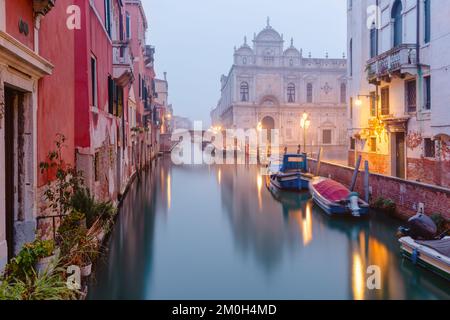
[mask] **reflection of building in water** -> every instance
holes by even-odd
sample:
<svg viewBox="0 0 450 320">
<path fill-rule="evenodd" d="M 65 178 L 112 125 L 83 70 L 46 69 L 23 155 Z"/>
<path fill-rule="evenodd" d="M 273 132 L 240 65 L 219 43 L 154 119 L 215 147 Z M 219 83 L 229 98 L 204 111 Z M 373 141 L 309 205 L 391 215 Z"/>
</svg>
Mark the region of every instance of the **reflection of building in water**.
<svg viewBox="0 0 450 320">
<path fill-rule="evenodd" d="M 223 205 L 226 209 L 227 215 L 230 221 L 237 248 L 245 255 L 249 254 L 254 256 L 259 263 L 268 271 L 272 271 L 280 260 L 284 253 L 286 241 L 286 229 L 283 217 L 280 213 L 279 204 L 271 199 L 261 196 L 262 186 L 258 181 L 256 172 L 244 166 L 221 166 L 222 178 L 221 193 Z M 237 192 L 237 190 L 247 190 L 247 192 Z M 258 197 L 258 201 L 255 201 L 255 197 Z"/>
<path fill-rule="evenodd" d="M 141 172 L 140 181 L 134 183 L 130 188 L 127 195 L 122 204 L 117 224 L 110 240 L 111 245 L 108 251 L 108 265 L 99 264 L 96 274 L 99 283 L 103 284 L 100 289 L 93 285 L 89 292 L 96 299 L 140 299 L 145 296 L 151 283 L 153 269 L 154 239 L 156 201 L 150 201 L 146 199 L 155 199 L 158 195 L 158 181 L 157 170 Z"/>
<path fill-rule="evenodd" d="M 283 37 L 268 23 L 266 27 L 253 38 L 253 47 L 248 44 L 246 39 L 241 47 L 235 50 L 234 57 L 234 62 L 227 76 L 223 75 L 221 81 L 221 97 L 216 108 L 211 112 L 212 124 L 224 128 L 257 129 L 258 125 L 267 130 L 280 129 L 280 145 L 290 146 L 293 150 L 297 150 L 297 145 L 303 141 L 303 131 L 300 127 L 300 120 L 304 112 L 308 112 L 311 126 L 307 132 L 306 145 L 323 146 L 327 149 L 342 149 L 345 154 L 346 136 L 346 103 L 347 99 L 346 76 L 347 59 L 318 58 L 306 57 L 294 45 L 292 39 L 289 47 L 285 48 Z"/>
</svg>

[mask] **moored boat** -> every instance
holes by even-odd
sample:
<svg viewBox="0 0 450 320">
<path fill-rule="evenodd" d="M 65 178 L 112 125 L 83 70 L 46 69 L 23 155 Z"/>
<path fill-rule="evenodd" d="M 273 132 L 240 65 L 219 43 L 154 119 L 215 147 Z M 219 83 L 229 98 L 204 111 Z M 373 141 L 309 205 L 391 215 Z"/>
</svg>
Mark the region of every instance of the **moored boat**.
<svg viewBox="0 0 450 320">
<path fill-rule="evenodd" d="M 414 264 L 419 265 L 430 270 L 439 275 L 440 275 L 450 281 L 450 236 L 439 240 L 426 240 L 422 241 L 416 240 L 408 236 L 399 239 L 401 245 L 401 249 L 404 256 L 412 261 Z"/>
<path fill-rule="evenodd" d="M 358 217 L 367 216 L 369 213 L 369 204 L 359 198 L 359 194 L 351 191 L 343 185 L 331 179 L 320 177 L 313 177 L 309 184 L 309 188 L 314 201 L 319 206 L 328 214 L 334 216 L 351 216 Z"/>
<path fill-rule="evenodd" d="M 306 154 L 286 154 L 280 159 L 272 159 L 268 168 L 269 172 L 270 184 L 279 189 L 286 190 L 295 190 L 293 191 L 308 190 L 309 182 L 313 177 L 313 175 L 307 172 L 307 158 Z"/>
<path fill-rule="evenodd" d="M 432 219 L 421 211 L 408 220 L 407 227 L 400 227 L 398 231 L 402 254 L 413 262 L 414 265 L 418 265 L 428 269 L 435 273 L 440 275 L 450 281 L 450 236 L 447 236 L 448 230 L 440 234 L 436 225 Z"/>
</svg>

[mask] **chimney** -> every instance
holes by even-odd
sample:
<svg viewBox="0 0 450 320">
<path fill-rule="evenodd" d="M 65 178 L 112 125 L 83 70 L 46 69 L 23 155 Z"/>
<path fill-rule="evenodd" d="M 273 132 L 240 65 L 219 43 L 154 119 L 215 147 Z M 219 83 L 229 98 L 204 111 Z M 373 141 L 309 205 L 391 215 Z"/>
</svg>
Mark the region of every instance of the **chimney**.
<svg viewBox="0 0 450 320">
<path fill-rule="evenodd" d="M 167 81 L 167 72 L 164 72 L 164 80 Z"/>
</svg>

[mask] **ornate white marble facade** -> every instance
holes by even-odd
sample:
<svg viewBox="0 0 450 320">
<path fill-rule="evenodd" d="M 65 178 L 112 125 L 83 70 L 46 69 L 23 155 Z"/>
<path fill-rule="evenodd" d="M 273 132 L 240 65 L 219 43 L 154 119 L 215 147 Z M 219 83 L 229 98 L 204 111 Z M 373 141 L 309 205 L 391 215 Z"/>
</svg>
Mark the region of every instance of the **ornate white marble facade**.
<svg viewBox="0 0 450 320">
<path fill-rule="evenodd" d="M 307 146 L 346 146 L 346 103 L 347 99 L 346 88 L 346 76 L 347 60 L 326 58 L 320 59 L 303 56 L 302 50 L 296 49 L 292 39 L 289 47 L 285 49 L 283 37 L 272 27 L 268 20 L 267 26 L 258 34 L 254 35 L 253 46 L 248 45 L 246 37 L 243 44 L 239 49 L 235 49 L 234 62 L 227 76 L 223 75 L 221 79 L 221 97 L 216 108 L 211 112 L 212 124 L 224 128 L 240 128 L 245 129 L 256 128 L 260 122 L 266 127 L 271 125 L 280 130 L 280 141 L 283 146 L 295 146 L 303 143 L 303 131 L 300 127 L 300 120 L 304 112 L 308 113 L 312 125 L 307 132 Z"/>
</svg>

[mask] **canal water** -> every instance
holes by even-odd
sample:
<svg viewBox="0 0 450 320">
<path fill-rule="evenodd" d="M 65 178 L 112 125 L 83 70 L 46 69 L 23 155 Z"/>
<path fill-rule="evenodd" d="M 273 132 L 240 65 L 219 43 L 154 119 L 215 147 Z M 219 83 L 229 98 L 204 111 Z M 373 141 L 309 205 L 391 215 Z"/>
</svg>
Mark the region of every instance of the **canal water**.
<svg viewBox="0 0 450 320">
<path fill-rule="evenodd" d="M 416 267 L 401 258 L 395 232 L 401 222 L 377 213 L 369 221 L 333 220 L 313 204 L 308 194 L 288 193 L 274 194 L 268 190 L 257 166 L 236 165 L 210 166 L 174 166 L 169 159 L 160 159 L 152 168 L 133 184 L 125 200 L 108 245 L 108 254 L 99 265 L 89 291 L 89 299 L 392 299 L 450 299 L 450 283 L 427 271 Z M 381 271 L 381 290 L 369 290 L 366 285 L 367 267 L 377 265 Z"/>
</svg>

